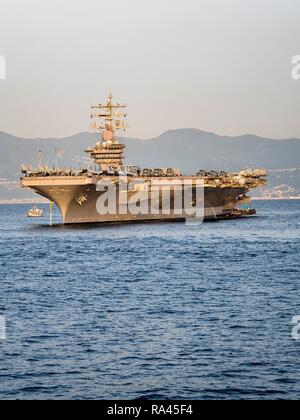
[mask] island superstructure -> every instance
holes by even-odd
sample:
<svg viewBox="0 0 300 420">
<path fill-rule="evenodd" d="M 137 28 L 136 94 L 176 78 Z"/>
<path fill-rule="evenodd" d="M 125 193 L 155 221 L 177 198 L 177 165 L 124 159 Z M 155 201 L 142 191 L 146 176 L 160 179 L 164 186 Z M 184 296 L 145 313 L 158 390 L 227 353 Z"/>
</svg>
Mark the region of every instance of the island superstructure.
<svg viewBox="0 0 300 420">
<path fill-rule="evenodd" d="M 127 107 L 118 103 L 114 104 L 111 92 L 106 104 L 99 104 L 92 107 L 93 113 L 91 114 L 91 118 L 97 120 L 91 127 L 102 131 L 102 141 L 96 144 L 96 146 L 85 151 L 89 153 L 97 165 L 99 165 L 102 171 L 117 171 L 123 166 L 124 153 L 125 145 L 120 143 L 115 136 L 115 132 L 122 129 L 126 131 L 126 125 L 123 120 L 128 115 L 119 111 Z"/>
<path fill-rule="evenodd" d="M 129 166 L 124 164 L 125 152 L 125 145 L 120 142 L 116 134 L 120 130 L 126 130 L 127 126 L 125 120 L 127 116 L 125 112 L 126 106 L 114 102 L 110 93 L 107 102 L 98 104 L 92 107 L 92 128 L 99 130 L 101 135 L 98 143 L 85 151 L 99 168 L 95 171 L 84 169 L 74 171 L 67 169 L 56 168 L 51 169 L 40 164 L 38 168 L 34 170 L 23 165 L 21 183 L 24 188 L 29 188 L 56 204 L 60 210 L 65 224 L 145 221 L 169 221 L 184 220 L 188 217 L 185 211 L 180 212 L 176 206 L 179 202 L 175 199 L 177 184 L 190 185 L 192 204 L 196 206 L 197 189 L 199 185 L 203 185 L 203 215 L 205 220 L 237 217 L 254 213 L 247 211 L 238 210 L 241 204 L 249 202 L 248 192 L 253 189 L 264 186 L 266 182 L 267 173 L 264 169 L 249 170 L 233 173 L 201 170 L 195 175 L 184 175 L 176 168 L 141 168 L 137 166 Z M 106 213 L 99 209 L 99 203 L 110 186 L 114 187 L 116 199 L 114 210 Z M 128 205 L 137 194 L 139 196 L 140 206 L 144 209 L 148 206 L 149 212 L 130 212 Z M 165 189 L 169 189 L 170 201 L 169 213 L 163 210 L 163 197 Z M 152 211 L 154 193 L 156 198 L 155 205 L 155 211 Z"/>
</svg>

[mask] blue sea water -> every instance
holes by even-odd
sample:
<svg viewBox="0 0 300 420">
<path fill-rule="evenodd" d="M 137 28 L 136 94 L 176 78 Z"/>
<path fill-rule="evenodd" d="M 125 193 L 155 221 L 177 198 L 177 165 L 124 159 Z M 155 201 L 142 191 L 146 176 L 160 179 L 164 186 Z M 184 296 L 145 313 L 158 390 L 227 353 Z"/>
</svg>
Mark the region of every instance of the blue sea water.
<svg viewBox="0 0 300 420">
<path fill-rule="evenodd" d="M 28 206 L 0 206 L 0 315 L 6 318 L 6 340 L 0 340 L 0 399 L 170 399 L 298 399 L 300 395 L 300 342 L 292 339 L 292 318 L 300 313 L 299 261 L 300 249 L 300 201 L 256 202 L 258 216 L 250 219 L 214 222 L 196 226 L 181 224 L 151 224 L 97 227 L 47 226 L 47 210 L 45 219 L 28 219 L 24 217 Z"/>
</svg>

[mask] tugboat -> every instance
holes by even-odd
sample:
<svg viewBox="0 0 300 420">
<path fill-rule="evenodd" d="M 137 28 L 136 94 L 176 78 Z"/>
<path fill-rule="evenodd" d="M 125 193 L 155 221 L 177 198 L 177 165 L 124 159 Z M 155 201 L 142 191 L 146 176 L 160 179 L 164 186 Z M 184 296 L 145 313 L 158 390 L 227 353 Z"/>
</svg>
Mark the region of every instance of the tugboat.
<svg viewBox="0 0 300 420">
<path fill-rule="evenodd" d="M 35 206 L 31 208 L 27 213 L 27 217 L 33 218 L 42 217 L 44 213 L 44 210 L 42 209 L 40 209 Z"/>
</svg>

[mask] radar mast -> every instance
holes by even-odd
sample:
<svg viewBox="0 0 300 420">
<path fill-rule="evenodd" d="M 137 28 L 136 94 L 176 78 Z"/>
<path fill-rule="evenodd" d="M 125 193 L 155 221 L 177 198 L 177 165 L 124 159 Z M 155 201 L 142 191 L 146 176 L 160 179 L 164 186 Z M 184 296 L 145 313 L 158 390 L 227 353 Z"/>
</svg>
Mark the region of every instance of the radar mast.
<svg viewBox="0 0 300 420">
<path fill-rule="evenodd" d="M 115 170 L 119 170 L 123 163 L 125 145 L 119 143 L 115 133 L 120 130 L 126 131 L 127 125 L 124 120 L 127 116 L 127 114 L 121 111 L 126 108 L 126 105 L 122 105 L 118 103 L 113 103 L 113 98 L 111 92 L 106 103 L 107 104 L 98 104 L 91 107 L 92 108 L 91 119 L 95 121 L 92 123 L 91 128 L 101 132 L 100 142 L 94 147 L 86 150 L 103 171 Z"/>
</svg>

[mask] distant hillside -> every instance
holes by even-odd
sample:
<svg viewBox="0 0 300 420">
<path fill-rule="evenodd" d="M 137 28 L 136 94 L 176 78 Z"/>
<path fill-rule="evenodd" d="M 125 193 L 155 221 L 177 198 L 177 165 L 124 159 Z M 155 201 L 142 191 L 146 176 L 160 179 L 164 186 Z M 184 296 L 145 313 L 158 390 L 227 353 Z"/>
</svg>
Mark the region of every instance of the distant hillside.
<svg viewBox="0 0 300 420">
<path fill-rule="evenodd" d="M 182 129 L 180 130 L 168 131 L 156 138 L 147 141 L 133 140 L 128 139 L 126 143 L 128 146 L 128 156 L 139 162 L 144 166 L 164 166 L 179 167 L 186 172 L 193 172 L 199 169 L 214 169 L 237 170 L 247 167 L 265 167 L 271 169 L 292 168 L 299 167 L 300 145 L 300 140 L 296 139 L 280 140 L 266 139 L 251 135 L 236 137 L 222 136 L 193 129 Z"/>
<path fill-rule="evenodd" d="M 143 167 L 178 167 L 185 173 L 191 173 L 201 169 L 221 169 L 233 171 L 248 167 L 263 167 L 273 171 L 270 176 L 270 188 L 278 187 L 277 190 L 286 189 L 290 195 L 300 194 L 300 139 L 277 140 L 261 138 L 253 135 L 246 135 L 238 137 L 220 136 L 194 129 L 181 129 L 165 132 L 159 137 L 147 140 L 132 139 L 128 138 L 122 140 L 126 145 L 126 163 L 137 164 Z M 20 192 L 16 184 L 7 183 L 7 181 L 16 181 L 19 177 L 19 170 L 21 163 L 37 166 L 37 154 L 40 149 L 43 153 L 44 162 L 51 166 L 55 163 L 55 147 L 59 153 L 59 166 L 71 166 L 75 169 L 87 165 L 87 158 L 83 150 L 97 142 L 97 134 L 82 133 L 63 139 L 21 139 L 0 131 L 0 199 L 29 197 L 27 191 Z"/>
</svg>

